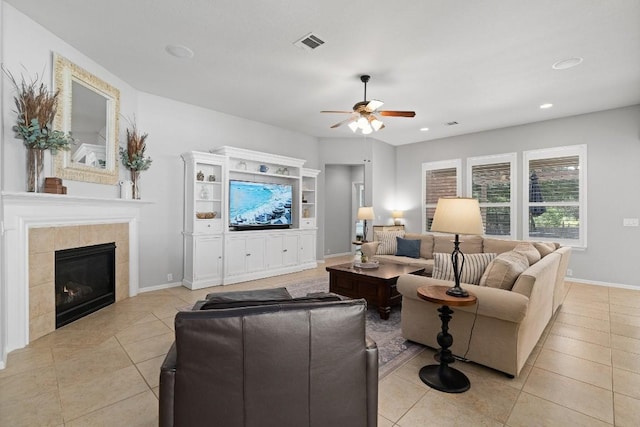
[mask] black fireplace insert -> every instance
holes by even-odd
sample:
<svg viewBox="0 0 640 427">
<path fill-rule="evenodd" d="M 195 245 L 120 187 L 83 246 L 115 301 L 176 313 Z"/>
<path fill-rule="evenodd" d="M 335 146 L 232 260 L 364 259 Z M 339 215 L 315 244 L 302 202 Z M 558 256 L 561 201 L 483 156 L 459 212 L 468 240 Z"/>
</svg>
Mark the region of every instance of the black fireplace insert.
<svg viewBox="0 0 640 427">
<path fill-rule="evenodd" d="M 55 256 L 55 293 L 56 315 L 56 329 L 65 325 L 115 302 L 115 252 L 116 246 L 114 242 L 110 243 L 56 251 Z"/>
</svg>

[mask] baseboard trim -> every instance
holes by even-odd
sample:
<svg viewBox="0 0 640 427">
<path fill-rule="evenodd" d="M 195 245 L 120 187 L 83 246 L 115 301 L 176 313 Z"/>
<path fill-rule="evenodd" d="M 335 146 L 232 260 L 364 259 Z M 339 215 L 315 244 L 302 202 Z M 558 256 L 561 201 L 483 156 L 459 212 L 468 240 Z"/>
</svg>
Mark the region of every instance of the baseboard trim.
<svg viewBox="0 0 640 427">
<path fill-rule="evenodd" d="M 351 252 L 344 252 L 346 253 L 329 254 L 324 257 L 325 259 L 330 258 L 340 257 L 342 256 L 349 255 L 353 255 L 353 253 Z"/>
<path fill-rule="evenodd" d="M 138 289 L 138 292 L 141 293 L 149 292 L 153 291 L 166 289 L 178 287 L 182 286 L 182 282 L 171 282 L 173 283 L 169 283 L 157 285 L 146 287 L 142 287 Z"/>
<path fill-rule="evenodd" d="M 640 290 L 640 286 L 631 285 L 608 282 L 597 281 L 582 279 L 566 276 L 564 281 L 574 282 L 584 284 L 600 286 L 607 287 L 627 289 L 634 290 Z"/>
</svg>

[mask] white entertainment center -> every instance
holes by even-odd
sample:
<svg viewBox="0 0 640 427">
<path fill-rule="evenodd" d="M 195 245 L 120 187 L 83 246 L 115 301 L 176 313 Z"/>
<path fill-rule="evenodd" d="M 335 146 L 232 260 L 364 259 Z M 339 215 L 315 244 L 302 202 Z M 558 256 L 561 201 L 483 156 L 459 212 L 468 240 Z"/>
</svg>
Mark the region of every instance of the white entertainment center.
<svg viewBox="0 0 640 427">
<path fill-rule="evenodd" d="M 303 167 L 305 160 L 227 146 L 223 146 L 210 152 L 188 152 L 181 155 L 185 163 L 184 238 L 184 272 L 183 285 L 191 289 L 197 289 L 258 279 L 317 267 L 316 254 L 317 177 L 320 171 Z M 282 186 L 291 190 L 291 202 L 287 207 L 287 224 L 254 224 L 243 226 L 243 218 L 229 218 L 230 206 L 229 195 L 230 181 Z"/>
</svg>

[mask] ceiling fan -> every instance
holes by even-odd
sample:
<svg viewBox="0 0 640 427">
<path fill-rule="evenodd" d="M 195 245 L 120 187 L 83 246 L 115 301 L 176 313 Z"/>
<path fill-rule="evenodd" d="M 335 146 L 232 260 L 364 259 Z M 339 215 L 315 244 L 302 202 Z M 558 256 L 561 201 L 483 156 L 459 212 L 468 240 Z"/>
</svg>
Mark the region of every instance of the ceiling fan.
<svg viewBox="0 0 640 427">
<path fill-rule="evenodd" d="M 367 102 L 367 84 L 370 79 L 370 75 L 361 75 L 360 79 L 364 84 L 364 101 L 356 103 L 353 107 L 353 111 L 337 111 L 329 110 L 321 111 L 321 113 L 342 113 L 351 114 L 351 117 L 335 124 L 330 127 L 335 129 L 343 124 L 348 124 L 349 128 L 355 133 L 359 128 L 363 134 L 369 134 L 385 127 L 382 121 L 375 115 L 394 117 L 407 117 L 411 118 L 415 116 L 415 111 L 378 110 L 384 102 L 373 99 Z"/>
</svg>

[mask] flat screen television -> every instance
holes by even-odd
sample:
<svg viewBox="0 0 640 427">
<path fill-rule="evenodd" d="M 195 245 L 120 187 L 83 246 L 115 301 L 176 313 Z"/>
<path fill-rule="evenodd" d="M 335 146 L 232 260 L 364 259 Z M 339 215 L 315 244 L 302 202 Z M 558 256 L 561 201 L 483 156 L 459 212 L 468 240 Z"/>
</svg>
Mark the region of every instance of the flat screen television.
<svg viewBox="0 0 640 427">
<path fill-rule="evenodd" d="M 291 210 L 293 190 L 292 185 L 238 180 L 229 180 L 229 226 L 236 230 L 264 229 L 275 228 L 289 228 L 292 223 L 292 214 Z"/>
</svg>

